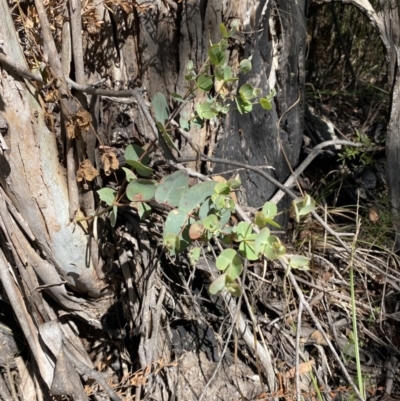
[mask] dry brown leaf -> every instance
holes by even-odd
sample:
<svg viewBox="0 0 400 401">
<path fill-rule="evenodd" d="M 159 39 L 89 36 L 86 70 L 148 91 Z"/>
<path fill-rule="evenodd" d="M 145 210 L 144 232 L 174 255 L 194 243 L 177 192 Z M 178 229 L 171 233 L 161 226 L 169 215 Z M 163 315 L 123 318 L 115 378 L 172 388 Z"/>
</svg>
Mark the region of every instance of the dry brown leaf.
<svg viewBox="0 0 400 401">
<path fill-rule="evenodd" d="M 119 168 L 119 163 L 117 158 L 115 154 L 111 151 L 106 151 L 101 157 L 102 162 L 104 167 L 104 171 L 107 176 L 111 175 L 113 172 Z"/>
<path fill-rule="evenodd" d="M 316 330 L 311 334 L 310 338 L 315 341 L 318 345 L 327 345 L 327 344 L 325 340 L 320 331 Z"/>
<path fill-rule="evenodd" d="M 90 113 L 84 109 L 80 109 L 76 114 L 76 123 L 79 128 L 81 132 L 88 132 L 92 119 Z"/>
<path fill-rule="evenodd" d="M 305 362 L 301 363 L 298 365 L 298 369 L 299 375 L 305 374 L 310 372 L 312 369 L 315 362 L 314 360 L 312 360 Z M 290 379 L 294 378 L 295 374 L 295 367 L 293 367 L 285 373 L 285 377 L 288 379 Z"/>
<path fill-rule="evenodd" d="M 74 139 L 76 137 L 76 133 L 75 126 L 72 121 L 68 121 L 66 124 L 66 128 L 67 134 L 69 139 Z"/>
<path fill-rule="evenodd" d="M 322 280 L 326 283 L 328 283 L 330 279 L 333 275 L 331 271 L 324 271 L 324 273 L 322 275 Z"/>
<path fill-rule="evenodd" d="M 189 231 L 189 237 L 193 240 L 197 240 L 203 236 L 205 230 L 203 225 L 198 223 L 194 223 L 190 226 Z"/>
<path fill-rule="evenodd" d="M 77 181 L 80 182 L 84 180 L 88 181 L 92 181 L 93 179 L 99 175 L 98 171 L 94 168 L 89 159 L 87 159 L 80 163 L 80 164 L 79 168 L 77 172 Z"/>
<path fill-rule="evenodd" d="M 379 220 L 379 215 L 375 209 L 371 208 L 369 210 L 369 220 L 374 223 L 377 223 Z"/>
</svg>

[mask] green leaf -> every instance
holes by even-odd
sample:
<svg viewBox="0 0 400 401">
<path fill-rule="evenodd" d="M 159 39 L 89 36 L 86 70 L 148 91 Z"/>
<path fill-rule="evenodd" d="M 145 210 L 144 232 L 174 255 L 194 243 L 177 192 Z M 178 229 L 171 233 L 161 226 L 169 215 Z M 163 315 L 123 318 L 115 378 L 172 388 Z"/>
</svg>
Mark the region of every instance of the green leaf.
<svg viewBox="0 0 400 401">
<path fill-rule="evenodd" d="M 240 242 L 239 247 L 239 251 L 241 255 L 252 261 L 258 260 L 259 256 L 255 253 L 255 243 L 257 235 L 258 234 L 250 234 L 244 239 Z"/>
<path fill-rule="evenodd" d="M 154 110 L 154 114 L 157 122 L 159 122 L 163 124 L 168 120 L 170 114 L 167 102 L 165 97 L 162 93 L 158 92 L 154 95 L 154 96 L 151 102 L 151 104 Z"/>
<path fill-rule="evenodd" d="M 154 170 L 148 167 L 137 161 L 131 160 L 127 160 L 127 164 L 128 164 L 135 168 L 136 172 L 140 175 L 144 177 L 147 177 L 151 175 L 154 171 Z"/>
<path fill-rule="evenodd" d="M 153 181 L 145 179 L 136 179 L 131 181 L 128 185 L 126 190 L 126 194 L 129 200 L 137 202 L 141 202 L 150 200 L 154 198 L 155 193 L 156 189 L 156 185 Z"/>
<path fill-rule="evenodd" d="M 264 228 L 257 236 L 255 246 L 255 250 L 256 254 L 260 256 L 263 255 L 270 260 L 274 260 L 286 253 L 286 248 L 281 244 L 280 240 L 276 236 L 270 235 L 268 228 Z M 264 230 L 268 230 L 268 232 L 263 232 Z M 268 236 L 265 235 L 268 234 Z"/>
<path fill-rule="evenodd" d="M 273 219 L 274 219 L 278 212 L 276 204 L 275 204 L 271 202 L 266 202 L 263 207 L 262 211 L 266 218 Z"/>
<path fill-rule="evenodd" d="M 143 220 L 149 217 L 151 213 L 151 207 L 147 204 L 144 202 L 132 202 L 131 201 L 130 206 L 136 209 L 141 220 Z"/>
<path fill-rule="evenodd" d="M 164 229 L 164 237 L 169 234 L 173 234 L 179 237 L 179 247 L 174 249 L 173 253 L 170 251 L 171 257 L 185 250 L 192 242 L 189 236 L 189 226 L 195 222 L 195 220 L 189 216 L 185 211 L 178 208 L 173 210 L 169 213 L 165 222 Z"/>
<path fill-rule="evenodd" d="M 189 214 L 195 209 L 196 209 L 208 198 L 214 193 L 214 188 L 216 183 L 212 181 L 208 181 L 196 185 L 192 187 L 187 191 L 183 195 L 180 200 L 179 204 L 179 208 Z"/>
<path fill-rule="evenodd" d="M 116 193 L 116 191 L 110 188 L 103 188 L 97 191 L 97 192 L 100 198 L 100 200 L 105 202 L 108 206 L 112 206 L 114 202 Z"/>
<path fill-rule="evenodd" d="M 115 204 L 110 212 L 110 222 L 112 227 L 115 227 L 117 219 L 118 208 Z"/>
<path fill-rule="evenodd" d="M 251 71 L 252 67 L 252 65 L 251 61 L 247 59 L 244 59 L 240 62 L 239 69 L 245 74 Z"/>
<path fill-rule="evenodd" d="M 234 249 L 224 249 L 218 257 L 216 261 L 216 265 L 217 269 L 223 271 L 233 280 L 241 274 L 242 270 L 242 264 L 241 260 Z"/>
<path fill-rule="evenodd" d="M 255 243 L 255 252 L 259 257 L 266 254 L 265 253 L 266 248 L 270 248 L 270 244 L 269 244 L 268 240 L 270 236 L 270 232 L 269 228 L 263 228 L 257 235 Z"/>
<path fill-rule="evenodd" d="M 218 66 L 214 68 L 214 76 L 217 81 L 223 81 L 224 79 L 224 72 L 222 67 L 220 66 Z"/>
<path fill-rule="evenodd" d="M 244 100 L 240 97 L 235 97 L 235 101 L 239 112 L 242 114 L 250 113 L 252 111 L 253 105 L 252 103 L 246 100 Z"/>
<path fill-rule="evenodd" d="M 222 23 L 220 23 L 219 26 L 221 34 L 223 38 L 228 38 L 228 32 L 224 24 Z"/>
<path fill-rule="evenodd" d="M 202 75 L 198 77 L 196 83 L 197 81 L 197 87 L 202 90 L 205 91 L 210 91 L 213 87 L 213 83 L 212 78 L 206 75 Z"/>
<path fill-rule="evenodd" d="M 179 122 L 180 128 L 185 131 L 188 132 L 190 129 L 190 125 L 189 121 L 182 117 L 180 117 Z"/>
<path fill-rule="evenodd" d="M 231 80 L 232 76 L 232 70 L 230 66 L 225 66 L 223 72 L 223 76 L 225 81 L 227 81 Z"/>
<path fill-rule="evenodd" d="M 306 197 L 302 197 L 294 199 L 292 203 L 296 218 L 296 221 L 299 222 L 300 218 L 300 216 L 306 215 L 310 213 L 315 210 L 316 204 L 315 206 L 315 201 L 308 195 L 304 196 Z"/>
<path fill-rule="evenodd" d="M 213 214 L 207 216 L 203 221 L 204 228 L 208 230 L 212 233 L 219 229 L 220 225 L 220 224 L 219 220 L 217 216 Z"/>
<path fill-rule="evenodd" d="M 136 179 L 137 178 L 135 174 L 132 172 L 133 171 L 127 168 L 123 167 L 122 168 L 124 171 L 126 175 L 126 179 L 128 183 L 134 179 Z"/>
<path fill-rule="evenodd" d="M 219 219 L 219 229 L 223 229 L 230 219 L 231 213 L 229 210 L 225 209 L 221 210 L 217 209 L 211 200 L 212 199 L 207 199 L 209 200 L 204 201 L 201 206 L 198 213 L 199 218 L 202 220 L 206 219 L 208 215 L 215 214 Z"/>
<path fill-rule="evenodd" d="M 247 238 L 250 238 L 251 234 L 253 234 L 253 228 L 251 223 L 245 222 L 241 222 L 234 228 L 233 232 L 236 234 L 238 241 L 242 241 Z"/>
<path fill-rule="evenodd" d="M 178 207 L 181 196 L 188 190 L 189 184 L 189 178 L 187 174 L 182 170 L 178 170 L 172 174 L 163 178 L 160 182 L 156 189 L 155 195 L 155 199 L 158 203 L 162 203 L 167 204 L 171 206 Z"/>
<path fill-rule="evenodd" d="M 241 296 L 242 292 L 240 285 L 229 277 L 228 275 L 226 278 L 225 289 L 233 295 L 238 297 Z"/>
<path fill-rule="evenodd" d="M 127 147 L 124 154 L 126 162 L 131 165 L 133 165 L 129 163 L 132 161 L 139 161 L 145 151 L 139 146 L 134 144 L 132 144 L 128 146 Z M 149 163 L 149 159 L 148 155 L 145 155 L 140 161 L 141 165 L 146 165 Z"/>
<path fill-rule="evenodd" d="M 219 293 L 225 288 L 226 280 L 226 274 L 222 274 L 215 280 L 210 284 L 209 290 L 210 294 L 215 295 Z"/>
<path fill-rule="evenodd" d="M 178 251 L 180 246 L 180 241 L 178 236 L 173 234 L 166 234 L 164 237 L 163 244 L 170 253 L 171 255 L 175 255 Z"/>
<path fill-rule="evenodd" d="M 219 66 L 225 63 L 226 59 L 225 55 L 225 51 L 222 49 L 220 44 L 215 44 L 208 49 L 208 56 L 211 62 L 214 66 Z"/>
<path fill-rule="evenodd" d="M 194 64 L 192 60 L 189 60 L 187 64 L 186 69 L 189 71 L 193 70 L 194 66 Z"/>
<path fill-rule="evenodd" d="M 179 102 L 188 103 L 189 101 L 184 99 L 182 96 L 176 93 L 172 93 L 171 95 L 175 100 Z"/>
<path fill-rule="evenodd" d="M 268 220 L 262 211 L 258 211 L 255 213 L 254 220 L 254 224 L 256 224 L 259 228 L 263 228 L 267 224 Z"/>
<path fill-rule="evenodd" d="M 245 84 L 240 87 L 239 92 L 240 95 L 243 100 L 246 101 L 250 100 L 256 97 L 259 90 L 255 88 L 250 84 Z"/>
<path fill-rule="evenodd" d="M 164 126 L 161 122 L 157 122 L 156 125 L 157 128 L 161 134 L 164 140 L 170 148 L 178 152 L 179 155 L 180 153 L 180 152 L 178 148 L 176 147 L 167 131 Z"/>
<path fill-rule="evenodd" d="M 200 118 L 203 119 L 207 120 L 211 119 L 218 114 L 212 110 L 212 104 L 208 102 L 203 102 L 205 103 L 196 103 L 196 111 Z"/>
<path fill-rule="evenodd" d="M 238 174 L 236 177 L 229 179 L 227 183 L 230 187 L 232 190 L 237 189 L 239 189 L 241 187 L 242 183 Z"/>
<path fill-rule="evenodd" d="M 229 194 L 231 190 L 229 184 L 225 182 L 218 182 L 215 187 L 214 190 L 216 194 L 218 194 L 229 195 Z"/>
<path fill-rule="evenodd" d="M 260 98 L 259 100 L 261 105 L 264 109 L 269 111 L 270 110 L 272 109 L 272 104 L 270 100 L 266 98 Z"/>
<path fill-rule="evenodd" d="M 310 259 L 304 256 L 300 255 L 293 255 L 295 256 L 291 256 L 290 259 L 289 264 L 292 268 L 302 270 L 309 270 L 309 265 Z"/>
</svg>

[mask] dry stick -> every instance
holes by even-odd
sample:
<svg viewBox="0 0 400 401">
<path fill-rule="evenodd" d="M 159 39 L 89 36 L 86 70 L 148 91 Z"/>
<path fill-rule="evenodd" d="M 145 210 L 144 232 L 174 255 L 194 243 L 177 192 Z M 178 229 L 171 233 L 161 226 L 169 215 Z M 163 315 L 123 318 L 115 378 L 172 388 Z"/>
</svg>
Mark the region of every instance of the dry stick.
<svg viewBox="0 0 400 401">
<path fill-rule="evenodd" d="M 310 153 L 306 158 L 296 169 L 288 178 L 283 185 L 286 187 L 291 187 L 297 180 L 304 171 L 311 163 L 321 152 L 325 147 L 335 145 L 341 145 L 345 146 L 360 147 L 364 145 L 358 143 L 354 143 L 349 141 L 339 140 L 329 140 L 321 143 L 314 147 Z M 269 201 L 276 204 L 284 197 L 285 193 L 281 188 Z"/>
<path fill-rule="evenodd" d="M 360 393 L 358 388 L 353 381 L 336 351 L 328 336 L 325 332 L 317 318 L 314 314 L 312 309 L 305 299 L 303 294 L 294 276 L 290 271 L 290 267 L 285 264 L 281 259 L 280 262 L 285 272 L 288 272 L 288 275 L 292 284 L 295 289 L 300 301 L 304 306 L 307 310 L 313 320 L 316 327 L 324 338 L 334 356 L 347 380 L 359 398 L 360 400 L 364 401 L 364 399 Z"/>
<path fill-rule="evenodd" d="M 294 199 L 298 196 L 283 184 L 282 184 L 270 175 L 257 167 L 234 161 L 225 159 L 209 157 L 202 154 L 201 159 L 205 161 L 237 166 L 253 171 L 257 173 L 273 184 L 285 193 Z M 348 254 L 351 254 L 351 250 L 334 230 L 314 211 L 313 210 L 312 215 L 328 233 L 335 237 L 335 238 Z M 400 277 L 396 277 L 387 273 L 373 264 L 355 255 L 354 259 L 364 264 L 373 270 L 395 281 L 400 281 Z M 355 144 L 350 142 L 338 140 L 333 140 L 324 142 L 318 146 L 324 145 L 327 146 L 338 144 L 345 142 L 351 144 L 350 146 L 354 146 L 359 147 L 359 144 Z M 194 161 L 195 157 L 187 157 L 185 158 L 179 158 L 177 162 L 182 163 L 189 161 Z"/>
<path fill-rule="evenodd" d="M 78 84 L 83 84 L 85 81 L 84 65 L 83 61 L 82 38 L 81 1 L 69 0 L 70 21 L 70 25 L 72 38 L 72 46 L 76 80 Z"/>
<path fill-rule="evenodd" d="M 31 72 L 25 67 L 18 64 L 13 60 L 5 55 L 1 53 L 0 54 L 0 62 L 5 68 L 14 72 L 18 75 L 24 78 L 35 81 L 40 83 L 44 83 L 42 77 L 38 74 L 36 75 Z"/>
<path fill-rule="evenodd" d="M 302 314 L 303 308 L 303 304 L 301 300 L 300 299 L 299 306 L 297 324 L 296 340 L 295 353 L 295 379 L 296 395 L 296 399 L 299 401 L 301 400 L 301 393 L 299 375 L 299 364 L 300 360 L 299 360 L 300 350 L 300 346 L 301 324 Z"/>
<path fill-rule="evenodd" d="M 7 385 L 3 378 L 3 377 L 0 372 L 0 396 L 2 400 L 7 401 L 13 401 L 13 399 L 10 393 L 9 393 Z"/>
</svg>

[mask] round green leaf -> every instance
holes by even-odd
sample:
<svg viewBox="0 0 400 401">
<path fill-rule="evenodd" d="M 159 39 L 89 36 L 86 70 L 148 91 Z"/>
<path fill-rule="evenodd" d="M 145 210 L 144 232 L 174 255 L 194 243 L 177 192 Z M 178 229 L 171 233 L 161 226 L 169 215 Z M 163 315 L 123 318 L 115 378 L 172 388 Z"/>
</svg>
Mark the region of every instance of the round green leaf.
<svg viewBox="0 0 400 401">
<path fill-rule="evenodd" d="M 263 228 L 257 235 L 255 242 L 255 253 L 259 256 L 265 255 L 265 249 L 270 247 L 268 240 L 270 236 L 270 232 L 269 228 Z"/>
<path fill-rule="evenodd" d="M 124 171 L 126 175 L 126 179 L 128 183 L 134 179 L 136 179 L 137 178 L 135 174 L 132 172 L 133 171 L 127 168 L 123 167 L 122 168 Z"/>
<path fill-rule="evenodd" d="M 270 100 L 266 98 L 260 98 L 259 100 L 261 105 L 264 109 L 269 111 L 270 110 L 272 109 L 272 104 Z"/>
<path fill-rule="evenodd" d="M 219 270 L 223 271 L 233 280 L 241 274 L 242 270 L 242 264 L 241 260 L 234 249 L 226 249 L 221 252 L 216 261 L 216 266 Z"/>
<path fill-rule="evenodd" d="M 254 220 L 254 224 L 255 224 L 260 228 L 262 228 L 266 226 L 268 220 L 262 211 L 258 211 L 255 213 Z"/>
<path fill-rule="evenodd" d="M 233 230 L 237 237 L 238 241 L 241 241 L 247 238 L 251 238 L 251 236 L 253 233 L 253 228 L 251 223 L 244 222 L 240 222 Z"/>
<path fill-rule="evenodd" d="M 164 225 L 164 239 L 167 234 L 173 234 L 180 237 L 179 247 L 172 252 L 170 251 L 171 256 L 173 256 L 180 252 L 184 251 L 192 242 L 189 236 L 189 226 L 195 222 L 194 218 L 189 217 L 187 213 L 183 210 L 179 209 L 172 209 L 168 215 Z"/>
<path fill-rule="evenodd" d="M 243 100 L 250 100 L 254 98 L 256 89 L 250 84 L 245 84 L 240 87 L 239 92 L 240 95 Z"/>
<path fill-rule="evenodd" d="M 226 59 L 224 49 L 219 44 L 215 44 L 208 49 L 208 56 L 211 62 L 214 66 L 218 66 L 224 64 Z"/>
<path fill-rule="evenodd" d="M 103 188 L 97 191 L 97 192 L 100 198 L 100 200 L 105 202 L 108 206 L 112 206 L 114 202 L 116 193 L 116 191 L 110 188 Z"/>
<path fill-rule="evenodd" d="M 213 87 L 213 83 L 212 78 L 206 75 L 202 75 L 197 78 L 197 84 L 198 88 L 204 91 L 210 91 Z"/>
<path fill-rule="evenodd" d="M 225 288 L 226 280 L 226 274 L 221 274 L 217 279 L 212 282 L 209 288 L 209 290 L 210 294 L 215 295 L 219 293 Z"/>
<path fill-rule="evenodd" d="M 235 101 L 239 112 L 240 112 L 240 114 L 250 113 L 252 111 L 253 105 L 252 103 L 239 97 L 235 97 Z"/>
<path fill-rule="evenodd" d="M 243 59 L 240 63 L 239 68 L 244 74 L 246 74 L 251 71 L 252 67 L 252 65 L 251 61 L 247 59 Z"/>
<path fill-rule="evenodd" d="M 302 270 L 309 270 L 309 265 L 310 259 L 304 256 L 300 255 L 294 255 L 290 257 L 290 259 L 289 264 L 292 268 Z"/>
<path fill-rule="evenodd" d="M 263 207 L 262 211 L 267 218 L 269 218 L 273 219 L 277 214 L 277 205 L 271 202 L 266 202 Z"/>
<path fill-rule="evenodd" d="M 260 259 L 259 258 L 259 257 L 255 252 L 255 242 L 257 235 L 258 234 L 250 234 L 247 238 L 240 242 L 239 247 L 239 251 L 242 256 L 252 261 Z"/>
<path fill-rule="evenodd" d="M 222 182 L 218 182 L 216 185 L 214 190 L 216 194 L 218 194 L 229 195 L 229 194 L 231 190 L 228 184 L 229 183 Z"/>
<path fill-rule="evenodd" d="M 203 119 L 207 120 L 211 119 L 218 114 L 218 113 L 213 110 L 212 105 L 211 103 L 205 102 L 203 103 L 197 103 L 196 105 L 196 109 L 197 113 L 201 119 Z"/>
<path fill-rule="evenodd" d="M 163 243 L 167 250 L 172 254 L 176 254 L 179 249 L 180 241 L 178 236 L 173 234 L 166 234 L 164 237 L 164 239 Z"/>
<path fill-rule="evenodd" d="M 139 159 L 145 151 L 139 146 L 135 144 L 131 144 L 130 146 L 129 144 L 125 150 L 125 158 L 128 164 L 129 164 L 128 160 L 134 161 L 138 161 Z M 149 161 L 149 158 L 146 154 L 141 161 L 142 164 L 147 165 Z"/>
<path fill-rule="evenodd" d="M 143 220 L 149 217 L 151 213 L 151 207 L 147 204 L 144 202 L 132 202 L 131 201 L 130 206 L 136 209 L 141 220 Z"/>
<path fill-rule="evenodd" d="M 130 182 L 127 187 L 126 192 L 128 199 L 132 201 L 141 202 L 150 200 L 154 197 L 156 189 L 156 185 L 153 181 L 144 179 L 135 179 Z"/>
<path fill-rule="evenodd" d="M 207 216 L 203 221 L 204 228 L 208 230 L 212 233 L 219 229 L 220 225 L 220 224 L 219 220 L 217 216 L 213 214 Z"/>
<path fill-rule="evenodd" d="M 165 97 L 162 93 L 158 92 L 154 95 L 154 96 L 151 102 L 151 104 L 154 110 L 154 114 L 157 122 L 159 122 L 163 124 L 168 120 L 170 112 L 169 111 L 168 105 Z"/>
<path fill-rule="evenodd" d="M 172 174 L 163 178 L 160 182 L 156 189 L 155 195 L 155 199 L 158 203 L 162 203 L 167 204 L 171 206 L 177 207 L 182 196 L 184 192 L 188 190 L 189 178 L 187 174 L 183 170 L 178 170 Z"/>
<path fill-rule="evenodd" d="M 242 292 L 240 285 L 229 277 L 228 275 L 226 278 L 225 289 L 233 295 L 238 297 L 241 296 Z"/>
<path fill-rule="evenodd" d="M 214 188 L 216 183 L 212 181 L 208 181 L 196 185 L 192 187 L 187 191 L 183 194 L 179 202 L 179 208 L 183 210 L 187 213 L 191 213 L 195 209 L 196 209 L 208 198 L 214 193 Z"/>
</svg>

